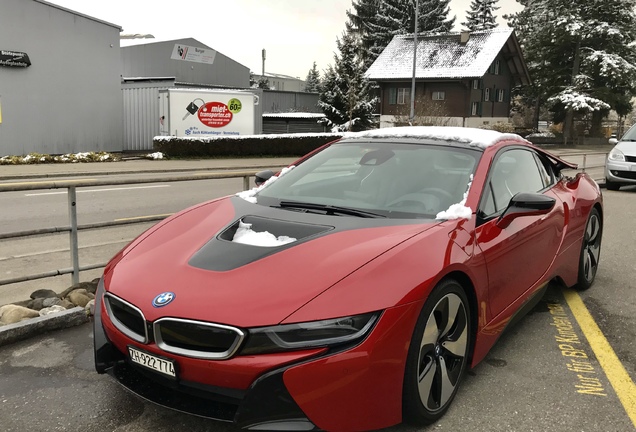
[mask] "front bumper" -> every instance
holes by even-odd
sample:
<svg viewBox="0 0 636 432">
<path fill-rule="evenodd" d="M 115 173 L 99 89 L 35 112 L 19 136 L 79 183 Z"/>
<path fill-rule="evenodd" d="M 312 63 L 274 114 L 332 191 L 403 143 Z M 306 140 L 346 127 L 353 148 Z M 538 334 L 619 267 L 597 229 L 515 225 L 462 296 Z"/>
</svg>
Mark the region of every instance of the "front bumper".
<svg viewBox="0 0 636 432">
<path fill-rule="evenodd" d="M 632 162 L 623 162 L 611 161 L 607 160 L 605 168 L 605 177 L 607 181 L 614 183 L 618 183 L 627 185 L 636 184 L 636 163 Z"/>
<path fill-rule="evenodd" d="M 156 355 L 167 357 L 155 344 L 141 345 L 129 339 L 115 328 L 106 314 L 102 301 L 103 289 L 101 283 L 96 298 L 94 329 L 95 337 L 95 366 L 99 373 L 107 372 L 128 390 L 145 399 L 165 407 L 190 414 L 234 423 L 239 427 L 252 430 L 367 430 L 384 428 L 401 422 L 404 365 L 412 332 L 422 305 L 418 302 L 386 310 L 366 339 L 357 345 L 334 351 L 323 349 L 268 355 L 240 356 L 220 361 L 200 360 L 172 355 L 168 356 L 177 362 L 180 379 L 175 381 L 132 364 L 125 354 L 127 345 L 132 345 Z"/>
</svg>

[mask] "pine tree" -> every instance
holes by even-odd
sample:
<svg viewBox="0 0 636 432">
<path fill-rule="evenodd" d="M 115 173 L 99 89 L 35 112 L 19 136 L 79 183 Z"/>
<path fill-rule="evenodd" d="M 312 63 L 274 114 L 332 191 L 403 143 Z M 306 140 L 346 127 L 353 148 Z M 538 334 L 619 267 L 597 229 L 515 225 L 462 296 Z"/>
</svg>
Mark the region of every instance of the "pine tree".
<svg viewBox="0 0 636 432">
<path fill-rule="evenodd" d="M 350 32 L 346 32 L 337 41 L 338 53 L 334 55 L 334 66 L 329 66 L 324 75 L 322 91 L 319 97 L 319 105 L 326 116 L 326 123 L 331 130 L 343 130 L 358 131 L 370 128 L 373 122 L 373 109 L 377 99 L 370 97 L 370 83 L 364 76 L 365 69 L 359 54 L 359 48 L 356 42 L 356 37 Z"/>
<path fill-rule="evenodd" d="M 413 33 L 414 28 L 416 0 L 358 0 L 353 2 L 354 12 L 348 12 L 349 20 L 347 28 L 358 36 L 362 49 L 362 57 L 366 68 L 370 66 L 388 44 L 395 35 Z M 455 18 L 448 19 L 450 0 L 419 0 L 418 32 L 447 32 L 451 30 L 454 24 Z"/>
<path fill-rule="evenodd" d="M 573 114 L 586 115 L 591 118 L 590 134 L 599 133 L 602 120 L 609 112 L 610 107 L 622 114 L 631 108 L 630 98 L 636 95 L 636 51 L 634 47 L 636 40 L 636 16 L 634 12 L 636 0 L 576 0 L 574 5 L 571 0 L 522 0 L 525 9 L 509 18 L 517 31 L 534 85 L 522 90 L 523 94 L 536 102 L 536 106 L 549 102 L 554 120 L 558 122 L 564 121 L 570 126 Z M 565 126 L 564 131 L 566 138 L 572 132 Z"/>
<path fill-rule="evenodd" d="M 321 83 L 320 74 L 317 68 L 316 62 L 314 60 L 312 68 L 308 72 L 305 82 L 306 82 L 305 88 L 305 92 L 319 93 L 321 88 Z"/>
<path fill-rule="evenodd" d="M 465 28 L 470 31 L 488 30 L 497 27 L 496 16 L 492 14 L 494 11 L 499 9 L 499 7 L 495 6 L 498 0 L 472 0 L 469 11 L 467 11 L 467 21 L 462 23 Z"/>
</svg>

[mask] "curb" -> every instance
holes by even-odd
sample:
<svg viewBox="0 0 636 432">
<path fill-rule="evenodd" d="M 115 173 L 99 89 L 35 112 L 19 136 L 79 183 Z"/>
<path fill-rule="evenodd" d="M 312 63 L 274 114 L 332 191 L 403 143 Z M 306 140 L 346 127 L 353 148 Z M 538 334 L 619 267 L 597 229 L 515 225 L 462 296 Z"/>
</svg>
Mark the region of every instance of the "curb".
<svg viewBox="0 0 636 432">
<path fill-rule="evenodd" d="M 71 327 L 83 324 L 90 321 L 84 308 L 80 307 L 76 307 L 65 311 L 22 321 L 14 324 L 10 324 L 0 327 L 0 347 L 9 344 L 35 336 L 49 331 Z"/>
</svg>

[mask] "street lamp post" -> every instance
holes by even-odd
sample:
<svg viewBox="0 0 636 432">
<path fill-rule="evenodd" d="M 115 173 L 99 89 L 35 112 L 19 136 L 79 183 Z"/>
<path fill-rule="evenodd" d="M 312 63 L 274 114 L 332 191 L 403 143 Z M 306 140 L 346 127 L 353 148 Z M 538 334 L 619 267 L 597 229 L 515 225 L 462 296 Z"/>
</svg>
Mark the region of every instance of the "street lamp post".
<svg viewBox="0 0 636 432">
<path fill-rule="evenodd" d="M 409 122 L 412 126 L 415 118 L 415 89 L 416 67 L 417 39 L 418 29 L 418 23 L 419 15 L 418 17 L 419 7 L 419 0 L 416 0 L 415 5 L 415 12 L 414 35 L 413 63 L 412 78 L 411 92 L 410 109 L 410 113 Z"/>
</svg>

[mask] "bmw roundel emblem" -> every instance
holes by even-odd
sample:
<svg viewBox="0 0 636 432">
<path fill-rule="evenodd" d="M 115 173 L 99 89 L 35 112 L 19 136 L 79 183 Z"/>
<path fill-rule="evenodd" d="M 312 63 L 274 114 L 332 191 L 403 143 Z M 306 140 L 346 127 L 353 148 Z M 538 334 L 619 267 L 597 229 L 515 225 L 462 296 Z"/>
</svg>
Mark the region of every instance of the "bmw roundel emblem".
<svg viewBox="0 0 636 432">
<path fill-rule="evenodd" d="M 152 305 L 155 307 L 160 307 L 165 306 L 174 300 L 176 296 L 173 292 L 165 292 L 156 296 L 153 300 Z"/>
</svg>

